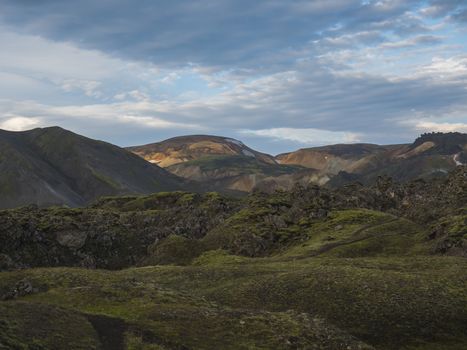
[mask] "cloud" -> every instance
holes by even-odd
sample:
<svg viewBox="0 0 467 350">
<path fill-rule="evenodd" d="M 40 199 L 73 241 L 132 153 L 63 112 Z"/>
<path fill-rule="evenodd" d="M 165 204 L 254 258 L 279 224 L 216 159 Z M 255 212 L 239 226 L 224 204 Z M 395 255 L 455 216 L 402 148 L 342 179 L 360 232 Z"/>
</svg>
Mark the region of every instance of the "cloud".
<svg viewBox="0 0 467 350">
<path fill-rule="evenodd" d="M 352 143 L 359 142 L 361 137 L 358 133 L 325 130 L 309 128 L 302 129 L 286 128 L 271 128 L 273 129 L 251 130 L 243 130 L 242 133 L 244 134 L 270 138 L 278 140 L 286 140 L 308 145 L 312 145 L 316 146 L 321 145 L 325 145 L 341 143 Z"/>
<path fill-rule="evenodd" d="M 303 49 L 310 42 L 328 36 L 340 36 L 360 32 L 370 31 L 375 28 L 390 30 L 404 36 L 423 27 L 418 18 L 405 16 L 411 9 L 419 7 L 422 2 L 413 0 L 368 1 L 354 0 L 304 0 L 288 1 L 276 0 L 262 1 L 236 0 L 202 0 L 175 2 L 142 0 L 136 5 L 132 0 L 99 1 L 83 0 L 78 3 L 54 0 L 34 1 L 3 0 L 2 5 L 2 20 L 26 33 L 38 33 L 42 36 L 64 42 L 73 42 L 83 48 L 103 51 L 125 59 L 146 61 L 170 67 L 185 66 L 189 63 L 211 66 L 259 67 L 270 61 L 270 53 L 282 58 L 292 49 Z M 457 8 L 453 3 L 449 10 L 453 11 Z M 434 6 L 447 7 L 437 2 Z"/>
<path fill-rule="evenodd" d="M 395 42 L 388 42 L 381 45 L 382 48 L 404 48 L 411 47 L 419 45 L 432 45 L 439 44 L 442 42 L 443 38 L 438 36 L 430 35 L 421 35 L 415 37 Z"/>
<path fill-rule="evenodd" d="M 84 92 L 86 96 L 91 97 L 98 98 L 102 96 L 102 93 L 98 90 L 102 83 L 98 81 L 89 80 L 67 79 L 61 83 L 61 87 L 64 91 L 69 92 L 78 89 Z"/>
<path fill-rule="evenodd" d="M 115 95 L 113 98 L 116 100 L 120 101 L 128 99 L 132 99 L 138 101 L 147 101 L 151 98 L 145 93 L 141 91 L 137 90 L 132 90 L 132 91 L 120 93 Z"/>
<path fill-rule="evenodd" d="M 467 82 L 467 55 L 460 55 L 456 56 L 447 58 L 439 57 L 433 57 L 431 62 L 428 64 L 419 68 L 417 74 L 422 75 L 436 77 L 446 81 L 460 81 Z"/>
<path fill-rule="evenodd" d="M 3 120 L 0 119 L 0 129 L 3 129 L 13 131 L 22 131 L 30 129 L 39 125 L 40 121 L 38 118 L 14 116 Z"/>
<path fill-rule="evenodd" d="M 420 131 L 425 132 L 433 132 L 431 131 L 440 132 L 458 132 L 467 133 L 467 123 L 441 123 L 425 121 L 421 121 L 416 123 L 415 128 Z"/>
<path fill-rule="evenodd" d="M 453 112 L 467 110 L 467 67 L 465 41 L 462 36 L 464 2 L 453 0 L 390 0 L 372 1 L 350 0 L 296 0 L 292 1 L 202 0 L 171 2 L 159 0 L 141 0 L 137 5 L 131 0 L 69 2 L 56 0 L 30 1 L 3 0 L 0 16 L 0 118 L 5 121 L 16 117 L 34 120 L 41 126 L 58 124 L 82 133 L 122 144 L 150 142 L 162 138 L 201 131 L 229 135 L 236 134 L 259 141 L 259 145 L 286 144 L 326 139 L 333 143 L 357 141 L 387 143 L 410 141 L 419 131 L 414 124 L 401 124 L 400 120 L 429 121 L 433 123 L 464 123 L 465 114 L 450 119 Z"/>
<path fill-rule="evenodd" d="M 179 128 L 198 130 L 202 130 L 204 127 L 188 122 L 180 122 L 168 120 L 162 117 L 169 109 L 168 105 L 154 102 L 141 101 L 133 102 L 124 102 L 107 104 L 54 106 L 41 104 L 30 101 L 17 102 L 5 101 L 0 101 L 0 116 L 11 115 L 14 110 L 16 117 L 7 120 L 4 125 L 33 126 L 37 125 L 41 121 L 52 121 L 61 125 L 65 125 L 72 119 L 81 122 L 83 126 L 91 124 L 97 121 L 102 121 L 113 127 L 120 127 L 124 128 L 130 124 L 152 128 L 162 129 Z"/>
</svg>

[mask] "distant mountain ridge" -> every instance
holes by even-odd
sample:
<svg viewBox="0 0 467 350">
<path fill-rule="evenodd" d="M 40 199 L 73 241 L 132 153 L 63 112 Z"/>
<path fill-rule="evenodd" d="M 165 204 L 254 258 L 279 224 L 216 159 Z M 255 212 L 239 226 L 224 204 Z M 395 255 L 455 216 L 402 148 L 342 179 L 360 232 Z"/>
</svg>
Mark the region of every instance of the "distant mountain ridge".
<svg viewBox="0 0 467 350">
<path fill-rule="evenodd" d="M 336 187 L 353 182 L 368 184 L 374 183 L 380 175 L 387 175 L 400 182 L 416 179 L 444 176 L 457 167 L 467 163 L 467 134 L 455 133 L 434 133 L 422 135 L 411 144 L 381 146 L 369 144 L 334 145 L 302 149 L 297 151 L 274 156 L 259 152 L 247 146 L 240 141 L 226 137 L 199 135 L 177 137 L 153 144 L 124 149 L 105 142 L 89 139 L 58 127 L 40 128 L 22 132 L 0 131 L 0 208 L 8 208 L 32 204 L 40 206 L 65 205 L 73 207 L 85 205 L 101 197 L 132 194 L 147 194 L 164 191 L 187 190 L 203 192 L 214 191 L 233 193 L 245 193 L 257 190 L 272 192 L 279 190 L 289 191 L 298 184 L 305 186 L 312 184 Z"/>
<path fill-rule="evenodd" d="M 201 182 L 213 182 L 219 187 L 248 192 L 258 188 L 271 191 L 276 189 L 289 190 L 297 183 L 304 185 L 311 183 L 322 185 L 336 186 L 355 181 L 371 184 L 379 175 L 389 175 L 400 181 L 412 180 L 418 177 L 426 178 L 442 175 L 467 162 L 467 134 L 457 133 L 430 133 L 422 135 L 411 144 L 389 145 L 361 144 L 341 144 L 301 149 L 293 152 L 280 154 L 274 157 L 254 150 L 246 146 L 242 142 L 225 137 L 196 135 L 179 137 L 144 146 L 129 147 L 129 150 L 181 177 Z"/>
<path fill-rule="evenodd" d="M 58 127 L 40 128 L 22 132 L 0 131 L 0 208 L 12 207 L 30 204 L 36 204 L 42 206 L 57 205 L 80 206 L 102 196 L 158 192 L 164 190 L 176 190 L 183 187 L 183 181 L 175 176 L 121 148 L 105 142 L 89 139 Z"/>
<path fill-rule="evenodd" d="M 163 167 L 177 176 L 207 184 L 212 184 L 215 188 L 245 192 L 249 192 L 256 188 L 272 181 L 272 188 L 282 187 L 280 183 L 287 185 L 294 182 L 292 178 L 303 167 L 297 166 L 280 165 L 272 155 L 259 152 L 247 146 L 241 141 L 226 137 L 206 135 L 192 135 L 172 138 L 164 141 L 141 146 L 126 148 L 148 161 Z M 306 170 L 308 176 L 316 176 L 315 171 Z M 314 181 L 320 181 L 317 177 Z"/>
</svg>

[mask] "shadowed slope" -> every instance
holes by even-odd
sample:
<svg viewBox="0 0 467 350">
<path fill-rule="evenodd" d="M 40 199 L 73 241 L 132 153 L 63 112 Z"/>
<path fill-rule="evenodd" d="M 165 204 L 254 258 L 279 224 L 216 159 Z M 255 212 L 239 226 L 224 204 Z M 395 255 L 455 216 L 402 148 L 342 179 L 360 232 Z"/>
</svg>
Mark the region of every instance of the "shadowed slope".
<svg viewBox="0 0 467 350">
<path fill-rule="evenodd" d="M 181 180 L 160 168 L 147 162 L 125 150 L 113 145 L 81 136 L 57 127 L 52 127 L 21 132 L 0 131 L 0 207 L 4 208 L 30 204 L 44 206 L 53 204 L 75 206 L 82 205 L 98 197 L 108 195 L 119 195 L 133 193 L 150 193 L 165 190 L 173 190 L 181 188 L 183 184 Z"/>
</svg>

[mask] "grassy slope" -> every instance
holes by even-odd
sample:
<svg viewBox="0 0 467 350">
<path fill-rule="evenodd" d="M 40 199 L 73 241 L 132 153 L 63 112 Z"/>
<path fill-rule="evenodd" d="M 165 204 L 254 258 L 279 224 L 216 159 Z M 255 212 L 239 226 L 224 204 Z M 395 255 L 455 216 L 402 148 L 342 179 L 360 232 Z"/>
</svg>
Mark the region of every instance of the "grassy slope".
<svg viewBox="0 0 467 350">
<path fill-rule="evenodd" d="M 303 168 L 299 166 L 290 166 L 286 165 L 270 164 L 259 161 L 252 157 L 238 155 L 229 155 L 227 156 L 208 156 L 195 160 L 189 161 L 182 164 L 185 166 L 199 166 L 202 171 L 213 171 L 221 169 L 228 171 L 235 171 L 241 174 L 257 173 L 266 175 L 275 176 L 292 173 Z"/>
<path fill-rule="evenodd" d="M 157 344 L 169 348 L 187 347 L 201 349 L 220 348 L 293 348 L 287 341 L 293 340 L 304 348 L 322 348 L 335 349 L 358 348 L 353 340 L 331 323 L 380 349 L 464 349 L 467 343 L 464 332 L 465 328 L 467 304 L 465 278 L 460 278 L 467 267 L 467 261 L 457 258 L 422 257 L 412 258 L 358 258 L 354 259 L 312 258 L 298 260 L 238 258 L 213 252 L 201 257 L 193 266 L 183 267 L 170 266 L 138 268 L 115 272 L 60 268 L 54 269 L 40 269 L 0 274 L 1 286 L 11 288 L 18 279 L 27 279 L 40 289 L 38 293 L 21 298 L 32 308 L 40 308 L 44 305 L 55 305 L 72 310 L 71 315 L 81 312 L 118 318 L 126 324 L 126 341 Z M 2 308 L 15 306 L 18 301 L 7 301 L 0 304 Z M 93 332 L 90 328 L 86 338 L 92 339 Z"/>
<path fill-rule="evenodd" d="M 139 157 L 119 147 L 103 142 L 90 139 L 56 127 L 19 132 L 0 131 L 0 208 L 8 208 L 35 203 L 41 206 L 58 205 L 80 206 L 104 195 L 118 195 L 136 193 L 150 193 L 166 190 L 175 190 L 186 186 L 183 181 L 162 169 L 143 160 Z"/>
<path fill-rule="evenodd" d="M 42 308 L 65 310 L 73 322 L 81 322 L 85 333 L 80 339 L 90 344 L 103 337 L 98 327 L 89 328 L 90 314 L 103 317 L 104 332 L 114 322 L 120 325 L 121 348 L 136 349 L 295 349 L 368 349 L 349 335 L 381 349 L 464 349 L 467 345 L 465 330 L 467 323 L 467 261 L 463 258 L 431 256 L 423 238 L 425 233 L 419 226 L 407 220 L 368 210 L 333 211 L 329 219 L 314 221 L 307 229 L 300 242 L 293 242 L 287 249 L 275 250 L 272 256 L 261 258 L 250 258 L 231 255 L 222 250 L 212 250 L 184 261 L 187 250 L 178 250 L 184 241 L 176 239 L 171 254 L 179 256 L 185 266 L 161 266 L 133 268 L 115 272 L 66 268 L 38 269 L 0 273 L 0 296 L 12 290 L 21 281 L 28 281 L 35 287 L 34 293 L 16 299 L 0 302 L 0 308 L 11 310 L 0 317 L 0 325 L 16 322 L 14 327 L 0 333 L 18 342 L 25 341 L 23 336 L 29 327 L 18 314 L 11 314 L 12 310 L 30 309 L 29 318 L 39 321 Z M 39 333 L 28 340 L 48 344 L 53 340 Z M 70 330 L 66 327 L 56 330 L 66 340 Z M 48 330 L 52 325 L 42 325 Z"/>
</svg>

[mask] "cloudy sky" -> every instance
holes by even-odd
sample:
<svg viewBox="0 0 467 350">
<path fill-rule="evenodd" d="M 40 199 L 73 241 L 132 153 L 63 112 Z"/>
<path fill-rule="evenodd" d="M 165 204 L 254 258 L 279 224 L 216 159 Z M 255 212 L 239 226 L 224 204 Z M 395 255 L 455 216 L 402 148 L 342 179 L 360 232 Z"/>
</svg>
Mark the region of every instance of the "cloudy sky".
<svg viewBox="0 0 467 350">
<path fill-rule="evenodd" d="M 408 142 L 425 131 L 467 131 L 467 0 L 97 0 L 64 1 L 60 0 L 0 0 L 0 129 L 24 130 L 36 127 L 58 125 L 76 132 L 123 146 L 148 143 L 183 134 L 213 134 L 237 138 L 260 150 L 273 153 L 321 144 L 358 142 L 389 143 Z"/>
</svg>

